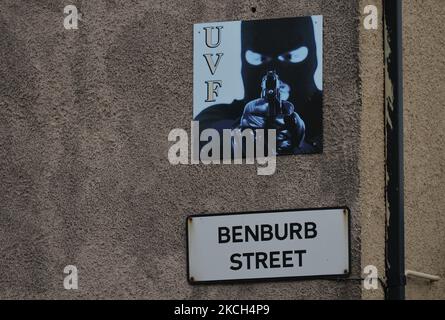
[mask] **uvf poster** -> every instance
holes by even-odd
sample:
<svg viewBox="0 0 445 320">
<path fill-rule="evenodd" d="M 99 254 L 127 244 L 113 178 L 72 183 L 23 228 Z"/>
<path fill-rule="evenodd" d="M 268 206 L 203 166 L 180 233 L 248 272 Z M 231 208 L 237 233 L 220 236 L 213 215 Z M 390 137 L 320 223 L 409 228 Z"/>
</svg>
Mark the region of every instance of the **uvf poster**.
<svg viewBox="0 0 445 320">
<path fill-rule="evenodd" d="M 202 23 L 194 25 L 194 82 L 193 119 L 199 122 L 200 131 L 210 128 L 215 129 L 222 134 L 223 129 L 261 129 L 276 128 L 276 151 L 278 155 L 322 153 L 322 147 L 322 21 L 322 16 L 261 20 Z"/>
</svg>

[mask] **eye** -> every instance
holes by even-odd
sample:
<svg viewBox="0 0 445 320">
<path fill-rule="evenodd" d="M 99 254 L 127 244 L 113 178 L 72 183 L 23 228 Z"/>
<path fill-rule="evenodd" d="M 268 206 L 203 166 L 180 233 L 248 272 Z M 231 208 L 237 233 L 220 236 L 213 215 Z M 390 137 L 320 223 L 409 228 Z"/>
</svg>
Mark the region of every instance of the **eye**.
<svg viewBox="0 0 445 320">
<path fill-rule="evenodd" d="M 248 63 L 252 65 L 257 66 L 267 62 L 270 61 L 270 58 L 264 55 L 254 52 L 250 50 L 247 50 L 245 53 L 245 58 Z"/>
<path fill-rule="evenodd" d="M 290 51 L 279 56 L 278 57 L 279 60 L 284 62 L 297 63 L 304 61 L 308 55 L 308 48 L 304 46 L 300 47 L 300 48 Z"/>
</svg>

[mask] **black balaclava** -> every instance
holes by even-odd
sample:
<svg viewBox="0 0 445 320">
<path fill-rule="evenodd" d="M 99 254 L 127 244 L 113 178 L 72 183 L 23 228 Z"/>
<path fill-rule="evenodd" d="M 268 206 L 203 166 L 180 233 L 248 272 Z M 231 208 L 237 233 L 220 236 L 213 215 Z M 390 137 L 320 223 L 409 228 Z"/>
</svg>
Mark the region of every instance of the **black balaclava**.
<svg viewBox="0 0 445 320">
<path fill-rule="evenodd" d="M 241 52 L 242 66 L 242 75 L 246 100 L 252 100 L 260 97 L 262 77 L 270 70 L 275 70 L 281 80 L 290 87 L 290 94 L 287 100 L 293 103 L 297 109 L 305 108 L 305 105 L 317 90 L 314 80 L 314 74 L 317 67 L 317 59 L 313 23 L 311 17 L 302 17 L 300 18 L 293 18 L 251 21 L 243 21 L 241 25 L 241 32 L 242 48 Z"/>
</svg>

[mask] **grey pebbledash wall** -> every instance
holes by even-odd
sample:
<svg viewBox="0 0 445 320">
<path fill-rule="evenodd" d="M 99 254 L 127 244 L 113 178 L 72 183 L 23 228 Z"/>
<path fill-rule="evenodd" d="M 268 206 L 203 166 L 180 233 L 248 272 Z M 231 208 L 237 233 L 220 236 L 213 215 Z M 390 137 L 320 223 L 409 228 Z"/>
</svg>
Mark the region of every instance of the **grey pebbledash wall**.
<svg viewBox="0 0 445 320">
<path fill-rule="evenodd" d="M 442 0 L 423 1 L 419 0 L 410 0 L 404 7 L 404 67 L 405 71 L 404 82 L 404 94 L 405 106 L 404 121 L 405 165 L 405 194 L 406 268 L 439 276 L 441 280 L 431 283 L 422 279 L 409 278 L 407 285 L 407 298 L 416 299 L 445 299 L 445 197 L 445 137 L 444 133 L 445 123 L 444 107 L 445 103 L 445 50 L 444 41 L 445 25 L 443 21 L 445 14 L 445 6 Z"/>
<path fill-rule="evenodd" d="M 363 1 L 288 0 L 284 1 L 108 1 L 2 0 L 0 7 L 0 298 L 101 298 L 200 299 L 215 298 L 238 299 L 328 299 L 383 298 L 381 289 L 373 293 L 363 291 L 360 281 L 319 280 L 192 286 L 187 282 L 186 263 L 185 217 L 190 214 L 342 206 L 351 208 L 351 244 L 352 278 L 359 278 L 364 265 L 373 264 L 379 267 L 380 276 L 384 276 L 384 214 L 383 76 L 381 30 L 364 32 L 361 24 Z M 278 157 L 276 174 L 259 177 L 253 165 L 171 166 L 168 161 L 168 133 L 175 128 L 189 129 L 192 116 L 192 25 L 199 22 L 324 15 L 323 115 L 324 133 L 324 154 Z M 78 30 L 64 30 L 63 25 L 63 7 L 72 3 L 83 13 Z M 63 286 L 63 268 L 71 263 L 79 269 L 79 289 L 67 291 Z"/>
<path fill-rule="evenodd" d="M 186 279 L 185 216 L 191 214 L 348 205 L 352 213 L 352 274 L 360 274 L 360 246 L 358 192 L 359 175 L 358 164 L 360 124 L 360 99 L 358 65 L 358 6 L 356 2 L 300 1 L 257 2 L 241 1 L 73 1 L 83 15 L 78 30 L 64 30 L 63 25 L 63 9 L 66 1 L 1 1 L 2 74 L 1 93 L 1 225 L 0 293 L 2 297 L 52 297 L 213 298 L 360 298 L 360 282 L 310 281 L 276 282 L 236 285 L 190 286 Z M 169 130 L 176 128 L 189 128 L 192 117 L 192 25 L 199 22 L 302 16 L 315 14 L 324 15 L 324 154 L 279 158 L 274 176 L 258 176 L 253 165 L 171 166 L 167 160 Z M 79 268 L 79 291 L 66 291 L 63 287 L 63 267 L 70 263 Z"/>
</svg>

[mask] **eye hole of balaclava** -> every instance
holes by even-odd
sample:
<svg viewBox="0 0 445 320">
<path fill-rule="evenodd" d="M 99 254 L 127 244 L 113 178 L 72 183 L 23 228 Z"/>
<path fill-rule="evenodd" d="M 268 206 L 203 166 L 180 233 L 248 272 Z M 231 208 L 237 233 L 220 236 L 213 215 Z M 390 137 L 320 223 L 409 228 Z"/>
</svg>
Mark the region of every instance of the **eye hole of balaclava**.
<svg viewBox="0 0 445 320">
<path fill-rule="evenodd" d="M 246 60 L 250 65 L 257 66 L 267 63 L 271 61 L 271 58 L 267 56 L 260 53 L 255 52 L 250 50 L 247 50 L 245 53 L 245 58 Z"/>
<path fill-rule="evenodd" d="M 285 53 L 278 56 L 278 60 L 285 62 L 293 63 L 293 64 L 302 62 L 303 61 L 307 58 L 308 54 L 308 48 L 304 46 L 301 47 Z"/>
</svg>

